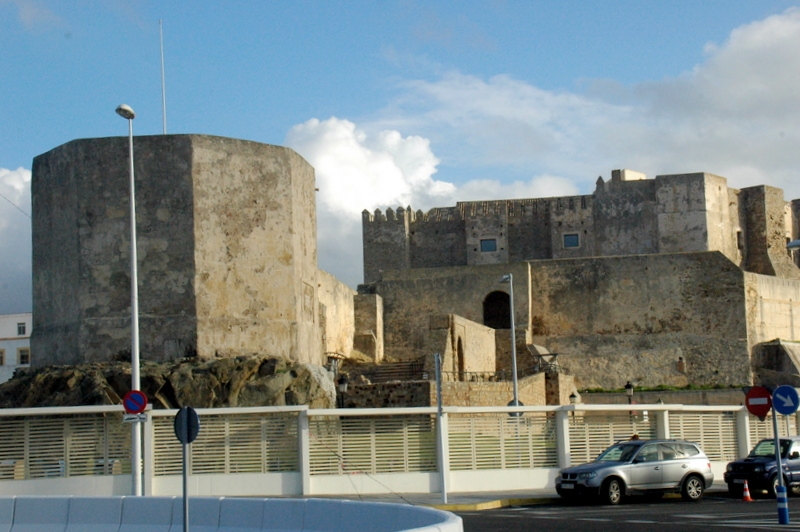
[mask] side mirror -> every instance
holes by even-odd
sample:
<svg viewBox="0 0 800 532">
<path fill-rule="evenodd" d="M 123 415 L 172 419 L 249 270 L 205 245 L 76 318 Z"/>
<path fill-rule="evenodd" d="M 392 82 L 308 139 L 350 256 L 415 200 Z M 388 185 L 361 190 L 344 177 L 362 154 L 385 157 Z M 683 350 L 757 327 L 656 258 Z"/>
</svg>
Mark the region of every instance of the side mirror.
<svg viewBox="0 0 800 532">
<path fill-rule="evenodd" d="M 793 451 L 789 456 L 790 459 L 796 459 L 800 458 L 800 451 Z"/>
</svg>

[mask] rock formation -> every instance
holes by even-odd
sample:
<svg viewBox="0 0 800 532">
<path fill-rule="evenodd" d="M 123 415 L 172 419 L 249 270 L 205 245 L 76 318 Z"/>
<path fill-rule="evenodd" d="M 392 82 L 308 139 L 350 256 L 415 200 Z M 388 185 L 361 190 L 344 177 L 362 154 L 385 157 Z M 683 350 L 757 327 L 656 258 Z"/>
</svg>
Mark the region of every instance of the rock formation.
<svg viewBox="0 0 800 532">
<path fill-rule="evenodd" d="M 307 405 L 312 408 L 326 408 L 335 406 L 335 387 L 326 370 L 318 366 L 270 356 L 253 354 L 204 360 L 188 358 L 166 363 L 143 362 L 141 368 L 141 388 L 154 408 L 168 409 L 189 406 L 196 408 L 294 405 Z M 0 407 L 7 408 L 119 404 L 131 385 L 131 370 L 129 362 L 104 362 L 65 366 L 49 366 L 32 370 L 18 371 L 12 379 L 0 386 Z"/>
</svg>

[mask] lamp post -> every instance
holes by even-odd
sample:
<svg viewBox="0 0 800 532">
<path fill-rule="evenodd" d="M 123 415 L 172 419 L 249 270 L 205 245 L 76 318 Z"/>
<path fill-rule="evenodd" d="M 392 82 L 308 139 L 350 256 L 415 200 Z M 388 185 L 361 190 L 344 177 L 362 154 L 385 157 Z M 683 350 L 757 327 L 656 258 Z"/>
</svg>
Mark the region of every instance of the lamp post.
<svg viewBox="0 0 800 532">
<path fill-rule="evenodd" d="M 339 395 L 339 403 L 338 408 L 344 408 L 345 404 L 345 395 L 347 391 L 348 387 L 348 379 L 343 373 L 338 379 L 337 383 L 338 387 Z"/>
<path fill-rule="evenodd" d="M 625 386 L 625 391 L 627 396 L 628 404 L 630 405 L 632 404 L 632 400 L 634 393 L 634 385 L 629 381 L 628 381 Z"/>
<path fill-rule="evenodd" d="M 510 297 L 509 301 L 511 338 L 512 364 L 513 396 L 513 406 L 519 406 L 518 393 L 517 359 L 516 348 L 514 309 L 513 280 L 513 276 L 511 273 L 503 275 L 499 282 L 509 284 L 509 291 Z"/>
<path fill-rule="evenodd" d="M 128 121 L 129 141 L 130 232 L 131 260 L 131 390 L 140 390 L 139 337 L 138 308 L 137 244 L 136 235 L 135 193 L 133 142 L 132 122 L 135 117 L 135 113 L 131 107 L 125 104 L 121 104 L 116 109 L 116 113 Z M 131 464 L 133 487 L 133 495 L 142 496 L 141 431 L 141 426 L 140 422 L 133 422 L 132 427 Z"/>
</svg>

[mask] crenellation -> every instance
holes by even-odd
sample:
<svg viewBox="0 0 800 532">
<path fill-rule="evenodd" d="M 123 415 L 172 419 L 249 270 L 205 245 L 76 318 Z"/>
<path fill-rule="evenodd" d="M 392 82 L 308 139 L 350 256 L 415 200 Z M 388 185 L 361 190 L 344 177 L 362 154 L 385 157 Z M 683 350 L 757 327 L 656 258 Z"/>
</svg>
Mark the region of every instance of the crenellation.
<svg viewBox="0 0 800 532">
<path fill-rule="evenodd" d="M 775 247 L 773 233 L 751 229 L 761 219 L 748 213 L 757 206 L 754 193 L 742 194 L 728 187 L 725 178 L 705 173 L 662 175 L 650 180 L 644 173 L 623 169 L 612 171 L 610 180 L 597 179 L 597 188 L 593 194 L 556 197 L 456 202 L 455 207 L 434 208 L 426 212 L 400 207 L 395 211 L 387 209 L 387 219 L 405 224 L 405 234 L 391 237 L 381 232 L 369 232 L 366 227 L 372 220 L 365 218 L 364 249 L 380 253 L 388 252 L 387 240 L 394 242 L 394 256 L 408 256 L 407 267 L 436 267 L 466 264 L 491 264 L 530 260 L 645 254 L 681 251 L 720 251 L 731 260 L 754 271 L 770 272 L 773 264 L 784 262 L 777 254 L 763 253 L 764 249 Z M 798 234 L 800 202 L 786 203 L 776 194 L 762 195 L 770 204 L 756 209 L 775 211 L 776 227 L 783 227 L 787 237 Z M 795 273 L 789 268 L 787 275 Z"/>
</svg>

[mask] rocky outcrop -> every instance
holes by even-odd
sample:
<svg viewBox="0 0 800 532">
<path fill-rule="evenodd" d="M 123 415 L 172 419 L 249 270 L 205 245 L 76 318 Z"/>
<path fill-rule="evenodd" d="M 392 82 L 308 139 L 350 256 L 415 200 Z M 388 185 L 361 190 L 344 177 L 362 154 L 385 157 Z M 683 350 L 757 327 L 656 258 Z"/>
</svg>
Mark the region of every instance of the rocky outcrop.
<svg viewBox="0 0 800 532">
<path fill-rule="evenodd" d="M 312 408 L 327 408 L 335 406 L 335 387 L 326 370 L 317 366 L 264 355 L 244 355 L 236 357 L 205 360 L 190 358 L 168 363 L 143 362 L 140 371 L 141 388 L 154 408 L 168 409 L 189 406 L 197 408 L 252 406 L 307 405 Z M 105 362 L 70 366 L 50 366 L 34 370 L 18 371 L 13 378 L 0 386 L 0 407 L 5 408 L 118 404 L 131 387 L 131 368 L 128 362 Z"/>
</svg>

